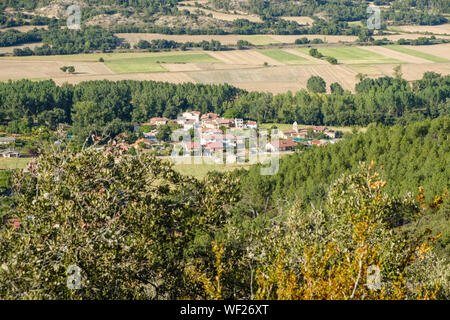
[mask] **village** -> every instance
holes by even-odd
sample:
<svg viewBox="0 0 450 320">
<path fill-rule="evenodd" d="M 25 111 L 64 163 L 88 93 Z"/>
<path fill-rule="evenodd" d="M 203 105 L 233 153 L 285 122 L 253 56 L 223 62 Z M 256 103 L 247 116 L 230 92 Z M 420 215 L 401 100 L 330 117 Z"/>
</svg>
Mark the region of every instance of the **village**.
<svg viewBox="0 0 450 320">
<path fill-rule="evenodd" d="M 330 143 L 336 143 L 342 136 L 342 132 L 331 130 L 324 126 L 309 126 L 300 128 L 295 121 L 290 130 L 280 130 L 275 126 L 268 129 L 261 129 L 256 121 L 237 118 L 224 118 L 214 113 L 207 113 L 202 115 L 200 111 L 186 111 L 176 119 L 171 119 L 164 117 L 157 117 L 151 118 L 149 123 L 135 124 L 135 131 L 142 137 L 129 147 L 137 149 L 147 149 L 155 151 L 156 155 L 163 156 L 168 155 L 168 147 L 172 156 L 194 156 L 213 157 L 231 150 L 239 158 L 244 157 L 245 150 L 249 155 L 256 155 L 279 152 L 284 153 L 291 153 L 304 148 L 316 146 L 325 146 Z M 165 136 L 160 133 L 166 131 Z"/>
<path fill-rule="evenodd" d="M 292 129 L 286 130 L 278 130 L 276 124 L 269 128 L 262 129 L 256 121 L 237 118 L 224 118 L 214 113 L 202 114 L 198 111 L 185 111 L 176 119 L 171 119 L 164 117 L 153 117 L 147 123 L 134 123 L 134 132 L 137 138 L 135 142 L 126 146 L 127 151 L 132 154 L 139 152 L 149 152 L 159 157 L 179 157 L 198 156 L 218 159 L 225 153 L 234 154 L 235 160 L 248 162 L 248 155 L 256 156 L 277 153 L 289 154 L 309 147 L 320 146 L 335 143 L 342 138 L 342 132 L 332 130 L 324 126 L 299 126 L 295 121 L 292 125 Z M 24 153 L 18 146 L 16 136 L 0 136 L 0 158 L 12 158 L 29 157 L 29 153 Z"/>
</svg>

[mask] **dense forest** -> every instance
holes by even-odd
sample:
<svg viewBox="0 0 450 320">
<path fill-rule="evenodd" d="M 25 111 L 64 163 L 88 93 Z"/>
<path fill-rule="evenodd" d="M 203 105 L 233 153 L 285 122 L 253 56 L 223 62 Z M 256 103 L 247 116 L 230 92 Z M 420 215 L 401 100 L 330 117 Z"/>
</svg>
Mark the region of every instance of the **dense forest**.
<svg viewBox="0 0 450 320">
<path fill-rule="evenodd" d="M 203 181 L 180 175 L 167 163 L 145 154 L 131 156 L 120 151 L 120 139 L 107 145 L 103 152 L 89 147 L 78 152 L 63 144 L 49 149 L 30 165 L 26 173 L 15 173 L 13 179 L 14 188 L 0 212 L 1 223 L 0 254 L 3 258 L 0 273 L 0 298 L 5 299 L 434 299 L 449 299 L 448 259 L 450 234 L 447 224 L 450 207 L 448 193 L 450 174 L 448 167 L 450 117 L 441 117 L 401 127 L 371 126 L 366 133 L 352 135 L 338 145 L 310 150 L 281 159 L 280 173 L 264 179 L 254 172 L 259 168 L 254 166 L 248 174 L 239 171 L 225 174 L 211 173 Z M 81 273 L 80 290 L 70 290 L 67 286 L 66 268 L 76 265 Z M 357 273 L 365 279 L 373 265 L 380 271 L 381 281 L 377 289 L 366 286 L 366 281 L 355 281 Z"/>
<path fill-rule="evenodd" d="M 185 110 L 197 110 L 203 113 L 212 112 L 231 118 L 238 117 L 255 120 L 261 123 L 292 123 L 296 121 L 301 124 L 347 126 L 354 125 L 365 126 L 374 122 L 388 125 L 403 124 L 428 118 L 433 118 L 450 114 L 450 76 L 443 76 L 427 71 L 421 80 L 415 81 L 411 84 L 400 78 L 392 78 L 364 79 L 355 86 L 356 93 L 344 91 L 338 83 L 330 84 L 333 93 L 325 94 L 325 82 L 319 77 L 319 88 L 311 87 L 310 91 L 302 90 L 295 93 L 277 94 L 248 92 L 226 85 L 175 84 L 146 81 L 95 81 L 58 87 L 52 80 L 34 82 L 29 80 L 13 81 L 0 84 L 0 119 L 8 132 L 19 133 L 29 132 L 34 124 L 38 123 L 49 126 L 53 129 L 59 122 L 74 125 L 74 132 L 81 137 L 85 137 L 90 131 L 101 132 L 113 124 L 117 135 L 131 123 L 148 121 L 151 117 L 162 116 L 174 119 Z"/>
</svg>

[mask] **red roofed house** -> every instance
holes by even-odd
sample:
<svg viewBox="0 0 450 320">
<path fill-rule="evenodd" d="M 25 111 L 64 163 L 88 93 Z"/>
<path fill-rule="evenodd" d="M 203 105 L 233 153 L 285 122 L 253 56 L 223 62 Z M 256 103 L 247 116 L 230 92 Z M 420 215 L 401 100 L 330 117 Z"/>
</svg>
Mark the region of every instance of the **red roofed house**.
<svg viewBox="0 0 450 320">
<path fill-rule="evenodd" d="M 168 124 L 166 123 L 170 120 L 168 118 L 164 117 L 160 118 L 162 117 L 155 117 L 150 119 L 150 123 L 151 125 L 155 125 L 158 126 Z"/>
<path fill-rule="evenodd" d="M 211 143 L 207 143 L 204 149 L 205 150 L 205 154 L 211 154 L 217 151 L 223 151 L 223 143 L 221 142 L 209 142 Z"/>
<path fill-rule="evenodd" d="M 205 114 L 201 116 L 201 120 L 214 120 L 218 118 L 220 116 L 214 113 L 208 113 L 206 114 Z"/>
<path fill-rule="evenodd" d="M 322 140 L 312 140 L 311 143 L 312 146 L 323 146 L 327 145 L 327 142 Z"/>
<path fill-rule="evenodd" d="M 201 150 L 201 146 L 200 143 L 194 142 L 188 142 L 183 144 L 185 149 L 185 150 L 190 151 L 197 151 Z"/>
<path fill-rule="evenodd" d="M 258 126 L 256 121 L 254 121 L 248 120 L 245 125 L 246 128 L 251 129 L 257 129 Z"/>
<path fill-rule="evenodd" d="M 216 122 L 219 127 L 222 126 L 229 128 L 233 127 L 235 122 L 234 121 L 233 119 L 227 119 L 221 118 L 223 119 L 216 119 Z"/>
<path fill-rule="evenodd" d="M 294 150 L 298 143 L 292 140 L 291 140 L 285 139 L 287 140 L 276 140 L 266 144 L 266 150 L 269 151 L 273 152 L 280 151 L 289 151 Z"/>
<path fill-rule="evenodd" d="M 141 138 L 143 139 L 139 139 L 133 144 L 130 146 L 136 148 L 143 144 L 145 148 L 146 148 L 150 147 L 153 143 L 147 139 Z"/>
</svg>

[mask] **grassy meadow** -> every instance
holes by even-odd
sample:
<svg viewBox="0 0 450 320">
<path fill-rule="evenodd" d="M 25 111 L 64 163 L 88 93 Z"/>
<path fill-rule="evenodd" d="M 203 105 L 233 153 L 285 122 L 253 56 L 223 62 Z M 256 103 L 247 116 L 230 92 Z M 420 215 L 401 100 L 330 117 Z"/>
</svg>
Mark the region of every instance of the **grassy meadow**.
<svg viewBox="0 0 450 320">
<path fill-rule="evenodd" d="M 285 51 L 278 49 L 266 49 L 264 50 L 258 50 L 256 51 L 260 53 L 277 61 L 287 65 L 295 65 L 310 64 L 314 64 L 311 61 L 304 58 Z"/>
<path fill-rule="evenodd" d="M 329 56 L 333 57 L 337 59 L 339 63 L 348 64 L 396 64 L 403 63 L 403 61 L 391 58 L 372 52 L 356 47 L 321 47 L 317 48 L 319 52 L 325 56 Z M 309 54 L 309 48 L 300 48 L 296 49 L 303 53 Z"/>
</svg>

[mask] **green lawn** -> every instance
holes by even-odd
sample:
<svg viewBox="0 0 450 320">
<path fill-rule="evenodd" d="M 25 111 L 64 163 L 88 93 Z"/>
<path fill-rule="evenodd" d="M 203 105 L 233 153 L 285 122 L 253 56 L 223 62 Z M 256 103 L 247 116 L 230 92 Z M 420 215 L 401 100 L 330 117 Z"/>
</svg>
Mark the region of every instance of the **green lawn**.
<svg viewBox="0 0 450 320">
<path fill-rule="evenodd" d="M 31 158 L 0 158 L 0 169 L 22 169 L 26 167 Z"/>
<path fill-rule="evenodd" d="M 313 62 L 304 58 L 285 51 L 277 49 L 267 49 L 263 50 L 257 50 L 258 52 L 279 62 L 289 65 L 313 64 Z"/>
<path fill-rule="evenodd" d="M 118 74 L 129 73 L 161 72 L 167 71 L 159 64 L 166 63 L 218 63 L 219 61 L 213 57 L 205 53 L 197 53 L 193 54 L 187 53 L 186 54 L 166 55 L 161 55 L 146 57 L 105 59 L 105 64 L 113 71 Z"/>
<path fill-rule="evenodd" d="M 322 47 L 316 49 L 325 56 L 329 56 L 333 57 L 337 59 L 339 63 L 350 64 L 396 64 L 403 63 L 403 61 L 391 58 L 375 53 L 356 47 Z M 309 48 L 298 48 L 299 51 L 304 53 L 309 54 Z"/>
<path fill-rule="evenodd" d="M 201 179 L 205 177 L 209 172 L 214 171 L 223 172 L 232 171 L 236 169 L 247 169 L 251 166 L 248 164 L 226 164 L 228 165 L 220 164 L 179 164 L 174 166 L 175 170 L 184 175 L 192 176 L 196 178 Z"/>
<path fill-rule="evenodd" d="M 421 58 L 434 62 L 450 62 L 450 60 L 448 59 L 443 58 L 431 55 L 427 53 L 420 52 L 403 46 L 395 45 L 389 45 L 385 46 L 385 47 L 391 50 L 392 50 L 403 53 L 413 56 Z"/>
</svg>

